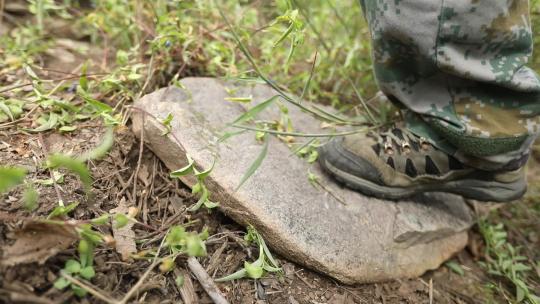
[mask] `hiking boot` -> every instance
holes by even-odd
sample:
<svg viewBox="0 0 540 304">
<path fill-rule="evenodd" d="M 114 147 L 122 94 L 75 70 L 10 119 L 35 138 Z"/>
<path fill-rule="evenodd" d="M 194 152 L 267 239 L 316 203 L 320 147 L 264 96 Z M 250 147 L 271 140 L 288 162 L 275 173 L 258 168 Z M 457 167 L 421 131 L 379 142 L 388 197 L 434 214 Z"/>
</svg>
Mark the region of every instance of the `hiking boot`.
<svg viewBox="0 0 540 304">
<path fill-rule="evenodd" d="M 425 192 L 447 192 L 461 195 L 466 198 L 484 201 L 506 202 L 520 198 L 526 191 L 525 169 L 522 167 L 514 171 L 494 172 L 483 171 L 464 165 L 456 159 L 431 145 L 428 141 L 415 135 L 404 129 L 396 128 L 386 132 L 352 135 L 333 139 L 319 149 L 319 162 L 324 170 L 336 179 L 351 188 L 370 196 L 386 199 L 401 199 Z"/>
</svg>

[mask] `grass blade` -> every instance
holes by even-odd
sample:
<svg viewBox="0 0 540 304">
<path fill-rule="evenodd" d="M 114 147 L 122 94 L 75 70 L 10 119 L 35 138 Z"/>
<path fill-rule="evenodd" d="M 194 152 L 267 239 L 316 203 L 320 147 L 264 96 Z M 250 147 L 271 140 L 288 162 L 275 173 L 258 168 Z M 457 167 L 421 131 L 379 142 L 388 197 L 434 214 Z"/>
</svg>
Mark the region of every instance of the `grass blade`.
<svg viewBox="0 0 540 304">
<path fill-rule="evenodd" d="M 268 148 L 269 138 L 268 140 L 268 135 L 264 135 L 264 143 L 261 151 L 258 156 L 248 169 L 242 178 L 239 185 L 238 186 L 235 190 L 236 191 L 253 175 L 255 171 L 259 168 L 267 154 Z"/>
<path fill-rule="evenodd" d="M 370 130 L 376 129 L 381 127 L 381 125 L 371 127 L 367 127 L 349 131 L 338 132 L 334 133 L 309 133 L 289 132 L 279 131 L 275 130 L 252 127 L 244 125 L 238 125 L 234 124 L 233 127 L 241 129 L 267 133 L 270 134 L 289 136 L 298 137 L 328 137 L 341 136 L 350 135 L 358 133 L 366 132 Z"/>
<path fill-rule="evenodd" d="M 241 269 L 234 273 L 221 278 L 215 279 L 215 282 L 223 282 L 240 279 L 245 278 L 247 275 L 246 269 L 244 268 Z"/>
<path fill-rule="evenodd" d="M 279 98 L 279 95 L 276 95 L 259 104 L 255 106 L 237 118 L 232 124 L 237 124 L 243 122 L 244 122 L 250 119 L 255 118 L 256 115 L 261 112 L 269 106 L 278 98 Z"/>
</svg>

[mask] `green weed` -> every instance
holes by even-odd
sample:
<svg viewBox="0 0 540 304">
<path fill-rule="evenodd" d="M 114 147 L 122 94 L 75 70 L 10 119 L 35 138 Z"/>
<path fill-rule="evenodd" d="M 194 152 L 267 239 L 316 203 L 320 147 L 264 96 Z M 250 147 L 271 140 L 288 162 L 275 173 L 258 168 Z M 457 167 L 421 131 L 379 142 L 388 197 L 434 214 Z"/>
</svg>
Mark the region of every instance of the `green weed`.
<svg viewBox="0 0 540 304">
<path fill-rule="evenodd" d="M 527 265 L 527 257 L 520 255 L 520 248 L 512 245 L 507 239 L 507 234 L 502 223 L 494 225 L 489 223 L 486 219 L 480 219 L 478 224 L 480 231 L 484 238 L 486 245 L 486 261 L 481 263 L 487 270 L 491 274 L 505 279 L 509 281 L 515 289 L 515 299 L 518 303 L 525 301 L 532 304 L 540 304 L 540 297 L 534 294 L 527 281 L 528 276 L 532 269 L 531 265 Z"/>
<path fill-rule="evenodd" d="M 200 171 L 195 167 L 193 159 L 189 155 L 187 156 L 188 164 L 184 167 L 170 173 L 170 178 L 179 178 L 187 175 L 192 174 L 197 178 L 197 183 L 192 186 L 192 194 L 200 194 L 198 201 L 192 206 L 187 210 L 192 211 L 196 211 L 204 205 L 206 208 L 211 209 L 218 207 L 219 203 L 212 202 L 209 198 L 210 194 L 208 189 L 205 184 L 205 180 L 211 172 L 215 164 L 215 161 L 210 168 L 206 170 Z"/>
<path fill-rule="evenodd" d="M 274 273 L 281 274 L 282 270 L 277 262 L 273 257 L 261 235 L 257 232 L 253 226 L 248 226 L 247 233 L 243 239 L 249 244 L 254 244 L 258 246 L 259 252 L 259 256 L 257 260 L 252 263 L 245 261 L 243 268 L 234 273 L 218 279 L 215 282 L 222 282 L 246 278 L 257 279 L 261 278 L 267 273 Z"/>
</svg>

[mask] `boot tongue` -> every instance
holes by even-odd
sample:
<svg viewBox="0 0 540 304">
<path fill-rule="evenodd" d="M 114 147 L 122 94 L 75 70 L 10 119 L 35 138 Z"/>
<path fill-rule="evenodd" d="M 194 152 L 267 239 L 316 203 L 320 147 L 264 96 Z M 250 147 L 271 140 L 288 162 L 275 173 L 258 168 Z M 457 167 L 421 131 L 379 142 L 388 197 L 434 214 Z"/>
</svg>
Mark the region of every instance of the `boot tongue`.
<svg viewBox="0 0 540 304">
<path fill-rule="evenodd" d="M 391 132 L 397 137 L 402 140 L 404 140 L 403 132 L 398 128 L 393 128 Z"/>
</svg>

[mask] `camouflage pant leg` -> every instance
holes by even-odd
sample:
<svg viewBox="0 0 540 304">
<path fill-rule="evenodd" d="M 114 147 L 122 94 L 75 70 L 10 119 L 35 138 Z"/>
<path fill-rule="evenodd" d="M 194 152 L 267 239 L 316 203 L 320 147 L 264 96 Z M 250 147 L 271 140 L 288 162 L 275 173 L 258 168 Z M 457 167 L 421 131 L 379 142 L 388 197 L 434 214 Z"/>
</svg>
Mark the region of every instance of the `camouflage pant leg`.
<svg viewBox="0 0 540 304">
<path fill-rule="evenodd" d="M 540 77 L 525 65 L 532 51 L 532 34 L 529 19 L 528 0 L 360 0 L 370 27 L 375 75 L 380 89 L 391 99 L 399 102 L 409 109 L 407 122 L 412 131 L 431 140 L 433 144 L 471 165 L 493 170 L 524 160 L 540 128 Z"/>
</svg>

